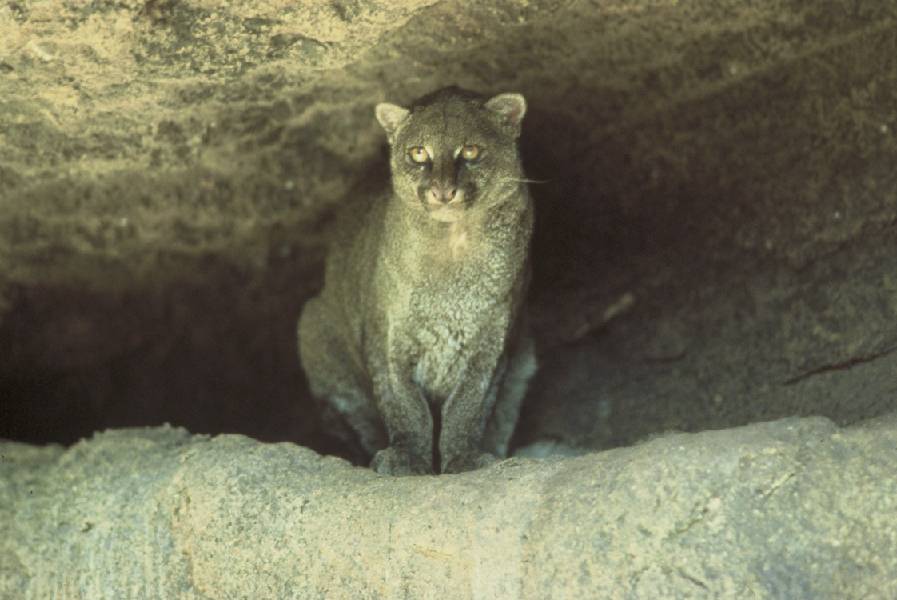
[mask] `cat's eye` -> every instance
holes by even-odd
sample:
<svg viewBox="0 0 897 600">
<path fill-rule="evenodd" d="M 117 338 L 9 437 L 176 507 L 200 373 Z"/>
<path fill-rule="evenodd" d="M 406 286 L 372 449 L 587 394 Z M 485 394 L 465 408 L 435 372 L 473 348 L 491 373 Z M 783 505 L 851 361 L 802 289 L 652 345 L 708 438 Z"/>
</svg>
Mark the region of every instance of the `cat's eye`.
<svg viewBox="0 0 897 600">
<path fill-rule="evenodd" d="M 419 164 L 423 164 L 429 161 L 430 157 L 428 152 L 426 148 L 422 146 L 416 146 L 409 148 L 408 155 L 412 162 Z"/>
<path fill-rule="evenodd" d="M 480 155 L 480 149 L 477 145 L 469 144 L 462 147 L 460 151 L 460 157 L 466 161 L 475 161 Z"/>
</svg>

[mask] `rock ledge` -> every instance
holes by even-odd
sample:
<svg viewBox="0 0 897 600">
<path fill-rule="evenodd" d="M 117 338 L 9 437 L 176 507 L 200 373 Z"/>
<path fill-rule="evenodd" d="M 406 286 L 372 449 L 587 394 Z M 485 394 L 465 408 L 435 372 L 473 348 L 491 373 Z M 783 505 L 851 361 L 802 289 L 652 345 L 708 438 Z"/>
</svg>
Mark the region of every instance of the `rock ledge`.
<svg viewBox="0 0 897 600">
<path fill-rule="evenodd" d="M 623 598 L 842 598 L 897 597 L 897 417 L 888 417 L 841 430 L 823 418 L 789 419 L 728 430 L 664 436 L 636 446 L 573 458 L 511 459 L 488 469 L 457 476 L 389 478 L 291 444 L 264 444 L 239 435 L 199 436 L 171 427 L 107 431 L 67 449 L 9 443 L 0 444 L 0 597 L 7 598 Z"/>
</svg>

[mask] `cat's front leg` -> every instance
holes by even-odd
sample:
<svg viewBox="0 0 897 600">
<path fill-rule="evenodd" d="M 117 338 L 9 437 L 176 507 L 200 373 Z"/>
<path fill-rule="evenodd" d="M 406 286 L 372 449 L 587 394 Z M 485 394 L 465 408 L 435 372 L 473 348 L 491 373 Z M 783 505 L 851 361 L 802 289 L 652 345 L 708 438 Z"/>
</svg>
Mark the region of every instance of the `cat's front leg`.
<svg viewBox="0 0 897 600">
<path fill-rule="evenodd" d="M 433 474 L 433 421 L 429 405 L 419 387 L 412 379 L 412 370 L 406 361 L 398 360 L 397 356 L 391 355 L 387 364 L 380 374 L 373 379 L 378 407 L 388 434 L 388 447 L 376 452 L 370 467 L 379 473 L 393 475 Z"/>
<path fill-rule="evenodd" d="M 483 438 L 487 420 L 494 408 L 498 389 L 504 374 L 506 361 L 503 356 L 501 348 L 491 348 L 478 354 L 467 366 L 457 386 L 442 407 L 442 428 L 439 439 L 441 473 L 455 473 L 472 470 L 488 465 L 497 460 L 496 456 L 483 450 Z"/>
</svg>

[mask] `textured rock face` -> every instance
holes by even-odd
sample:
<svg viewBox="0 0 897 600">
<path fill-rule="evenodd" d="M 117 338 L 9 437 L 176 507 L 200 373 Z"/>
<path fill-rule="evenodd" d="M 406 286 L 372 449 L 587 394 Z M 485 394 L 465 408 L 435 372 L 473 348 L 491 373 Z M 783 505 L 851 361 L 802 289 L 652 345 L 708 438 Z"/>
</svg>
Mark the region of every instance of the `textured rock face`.
<svg viewBox="0 0 897 600">
<path fill-rule="evenodd" d="M 66 450 L 10 444 L 0 445 L 0 598 L 348 598 L 480 598 L 499 599 L 586 598 L 768 598 L 815 599 L 890 598 L 897 595 L 897 421 L 892 419 L 844 429 L 818 418 L 787 420 L 717 432 L 672 435 L 640 445 L 577 458 L 540 461 L 513 459 L 484 470 L 457 476 L 390 478 L 290 444 L 265 445 L 241 436 L 203 437 L 165 428 L 108 432 Z"/>
<path fill-rule="evenodd" d="M 295 355 L 295 321 L 303 302 L 320 288 L 322 257 L 336 206 L 365 201 L 386 181 L 382 134 L 371 113 L 378 100 L 404 102 L 449 83 L 488 93 L 519 91 L 529 100 L 522 144 L 537 211 L 532 312 L 542 367 L 524 408 L 519 447 L 609 449 L 672 430 L 721 429 L 793 415 L 821 415 L 835 422 L 796 420 L 659 440 L 575 459 L 513 463 L 456 478 L 387 480 L 295 446 L 265 446 L 241 437 L 193 438 L 174 430 L 110 433 L 67 450 L 6 444 L 0 462 L 0 597 L 123 597 L 397 597 L 581 597 L 587 589 L 602 597 L 895 597 L 894 420 L 866 421 L 897 412 L 897 14 L 894 2 L 681 0 L 311 1 L 97 0 L 0 2 L 0 438 L 69 443 L 103 428 L 171 422 L 197 432 L 235 431 L 264 440 L 287 440 L 330 451 Z"/>
</svg>

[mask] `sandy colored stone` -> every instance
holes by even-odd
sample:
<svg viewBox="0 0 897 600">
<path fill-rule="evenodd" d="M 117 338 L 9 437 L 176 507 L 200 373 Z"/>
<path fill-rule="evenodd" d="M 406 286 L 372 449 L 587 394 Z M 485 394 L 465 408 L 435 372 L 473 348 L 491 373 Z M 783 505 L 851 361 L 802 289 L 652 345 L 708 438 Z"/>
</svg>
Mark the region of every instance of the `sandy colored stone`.
<svg viewBox="0 0 897 600">
<path fill-rule="evenodd" d="M 65 450 L 4 443 L 0 465 L 0 598 L 136 598 L 487 598 L 491 599 L 604 598 L 888 598 L 897 593 L 897 432 L 893 418 L 843 429 L 819 418 L 785 420 L 724 431 L 665 436 L 642 445 L 574 458 L 512 459 L 487 469 L 456 476 L 390 478 L 290 444 L 262 444 L 242 436 L 197 437 L 173 428 L 109 431 Z"/>
</svg>

